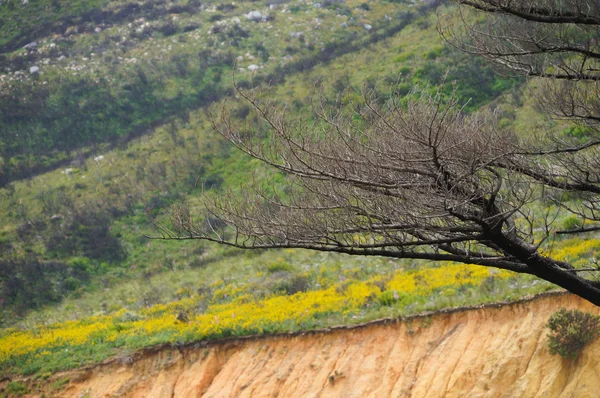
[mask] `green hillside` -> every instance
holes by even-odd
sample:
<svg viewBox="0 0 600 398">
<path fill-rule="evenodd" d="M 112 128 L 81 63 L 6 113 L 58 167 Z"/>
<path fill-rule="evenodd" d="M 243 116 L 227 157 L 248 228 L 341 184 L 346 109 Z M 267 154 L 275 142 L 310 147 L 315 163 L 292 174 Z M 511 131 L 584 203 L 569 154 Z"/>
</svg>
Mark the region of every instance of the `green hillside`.
<svg viewBox="0 0 600 398">
<path fill-rule="evenodd" d="M 329 0 L 322 3 L 299 1 L 246 2 L 30 0 L 26 2 L 9 0 L 0 3 L 0 326 L 0 373 L 43 374 L 100 360 L 123 351 L 160 343 L 179 343 L 202 339 L 314 328 L 455 306 L 510 299 L 553 288 L 551 284 L 530 278 L 474 266 L 454 264 L 444 268 L 419 262 L 329 255 L 299 251 L 242 252 L 195 241 L 148 240 L 143 233 L 153 233 L 149 220 L 185 200 L 199 211 L 199 195 L 217 195 L 228 189 L 235 191 L 252 176 L 278 185 L 286 178 L 241 154 L 212 129 L 211 115 L 218 115 L 225 100 L 240 123 L 256 124 L 257 116 L 233 91 L 233 78 L 242 89 L 270 86 L 271 100 L 287 105 L 292 115 L 311 124 L 310 100 L 320 86 L 327 101 L 347 89 L 346 101 L 357 100 L 363 86 L 385 98 L 392 91 L 405 96 L 415 87 L 433 90 L 445 81 L 444 92 L 449 93 L 456 80 L 458 96 L 468 113 L 489 105 L 499 110 L 501 122 L 521 131 L 542 120 L 530 104 L 531 94 L 524 80 L 500 76 L 486 62 L 459 52 L 441 40 L 436 29 L 438 17 L 452 6 L 433 2 Z M 597 243 L 565 239 L 555 243 L 561 257 L 573 262 L 591 255 Z M 234 308 L 245 305 L 246 318 Z"/>
</svg>

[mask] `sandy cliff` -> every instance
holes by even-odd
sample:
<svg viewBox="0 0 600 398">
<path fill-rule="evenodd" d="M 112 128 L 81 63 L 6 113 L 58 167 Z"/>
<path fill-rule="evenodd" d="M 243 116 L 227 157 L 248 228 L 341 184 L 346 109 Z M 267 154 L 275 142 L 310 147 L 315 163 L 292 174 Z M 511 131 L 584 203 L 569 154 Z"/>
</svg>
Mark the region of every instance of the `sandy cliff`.
<svg viewBox="0 0 600 398">
<path fill-rule="evenodd" d="M 351 329 L 341 329 L 291 336 L 275 336 L 182 347 L 172 347 L 143 351 L 131 357 L 122 357 L 94 367 L 56 375 L 55 379 L 68 377 L 71 381 L 58 395 L 62 397 L 272 397 L 576 397 L 600 397 L 600 340 L 589 346 L 575 362 L 549 355 L 547 347 L 545 323 L 550 315 L 562 306 L 600 313 L 591 304 L 570 295 L 547 295 L 527 302 L 435 314 L 428 317 L 419 317 L 403 322 L 391 321 L 375 323 Z"/>
</svg>

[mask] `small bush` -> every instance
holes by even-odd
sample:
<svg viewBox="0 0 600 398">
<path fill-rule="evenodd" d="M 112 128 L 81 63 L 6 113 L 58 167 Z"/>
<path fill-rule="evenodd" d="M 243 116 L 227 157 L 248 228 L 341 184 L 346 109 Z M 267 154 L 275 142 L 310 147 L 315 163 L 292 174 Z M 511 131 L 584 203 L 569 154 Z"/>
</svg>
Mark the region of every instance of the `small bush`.
<svg viewBox="0 0 600 398">
<path fill-rule="evenodd" d="M 28 393 L 29 392 L 26 385 L 24 383 L 20 382 L 10 382 L 6 387 L 5 391 L 9 396 L 11 395 L 15 395 L 20 396 Z"/>
<path fill-rule="evenodd" d="M 55 391 L 64 389 L 65 386 L 69 384 L 70 380 L 69 378 L 60 378 L 51 383 L 51 385 L 50 386 L 52 391 Z"/>
<path fill-rule="evenodd" d="M 579 229 L 583 227 L 583 222 L 579 217 L 575 216 L 570 216 L 563 221 L 562 225 L 562 229 L 569 231 Z"/>
<path fill-rule="evenodd" d="M 118 317 L 114 320 L 118 323 L 126 323 L 135 322 L 140 320 L 144 318 L 137 313 L 132 311 L 127 311 Z"/>
<path fill-rule="evenodd" d="M 305 275 L 300 274 L 298 275 L 294 275 L 289 272 L 281 271 L 271 275 L 268 282 L 263 285 L 264 289 L 259 289 L 253 292 L 255 298 L 261 298 L 267 297 L 273 294 L 278 295 L 284 294 L 287 295 L 293 295 L 300 292 L 305 292 L 309 290 L 310 286 L 310 279 Z"/>
<path fill-rule="evenodd" d="M 304 275 L 296 275 L 284 285 L 282 286 L 284 290 L 287 295 L 292 295 L 301 292 L 305 292 L 309 290 L 310 282 L 309 278 Z"/>
<path fill-rule="evenodd" d="M 586 140 L 593 136 L 594 134 L 593 129 L 590 128 L 585 126 L 571 126 L 564 131 L 564 134 L 569 137 L 578 138 L 576 139 Z"/>
<path fill-rule="evenodd" d="M 266 266 L 266 270 L 271 274 L 277 273 L 280 272 L 291 272 L 295 271 L 294 267 L 288 263 L 284 261 L 278 260 L 278 261 L 271 263 Z"/>
<path fill-rule="evenodd" d="M 597 338 L 600 334 L 600 317 L 577 310 L 568 310 L 562 308 L 550 317 L 546 326 L 550 329 L 548 346 L 552 355 L 557 354 L 568 359 L 574 359 L 578 356 L 585 346 Z"/>
<path fill-rule="evenodd" d="M 385 306 L 391 306 L 399 302 L 404 301 L 409 298 L 409 294 L 403 292 L 399 292 L 395 290 L 387 290 L 380 295 L 378 299 L 380 305 Z"/>
</svg>

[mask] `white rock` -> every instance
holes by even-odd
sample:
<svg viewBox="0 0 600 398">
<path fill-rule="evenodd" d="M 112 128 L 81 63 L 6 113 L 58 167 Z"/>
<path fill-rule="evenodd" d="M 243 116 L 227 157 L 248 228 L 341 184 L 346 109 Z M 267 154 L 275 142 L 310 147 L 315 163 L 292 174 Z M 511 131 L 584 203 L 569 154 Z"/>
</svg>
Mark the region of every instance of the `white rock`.
<svg viewBox="0 0 600 398">
<path fill-rule="evenodd" d="M 255 65 L 257 64 L 252 64 L 247 67 L 247 69 L 252 72 L 253 72 L 259 69 L 259 66 Z"/>
<path fill-rule="evenodd" d="M 363 26 L 365 30 L 366 29 L 368 31 L 370 31 L 372 28 L 372 26 L 368 24 L 364 24 Z"/>
<path fill-rule="evenodd" d="M 31 75 L 32 74 L 36 74 L 39 73 L 40 70 L 38 66 L 32 66 L 29 71 Z"/>
<path fill-rule="evenodd" d="M 258 22 L 263 20 L 267 18 L 260 12 L 258 11 L 250 11 L 246 16 L 247 19 L 252 20 Z"/>
<path fill-rule="evenodd" d="M 104 159 L 104 156 L 102 155 L 100 155 L 93 158 L 93 160 L 97 162 L 98 162 Z"/>
</svg>

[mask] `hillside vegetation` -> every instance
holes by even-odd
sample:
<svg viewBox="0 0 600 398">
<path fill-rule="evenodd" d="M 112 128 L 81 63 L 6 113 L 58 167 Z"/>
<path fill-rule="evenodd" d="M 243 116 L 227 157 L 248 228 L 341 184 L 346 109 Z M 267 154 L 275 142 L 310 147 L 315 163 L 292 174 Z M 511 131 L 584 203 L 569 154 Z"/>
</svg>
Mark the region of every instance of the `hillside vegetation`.
<svg viewBox="0 0 600 398">
<path fill-rule="evenodd" d="M 445 82 L 444 92 L 449 93 L 453 82 L 467 113 L 485 106 L 497 107 L 502 123 L 523 131 L 535 123 L 547 123 L 532 109 L 530 87 L 522 80 L 497 75 L 482 61 L 457 52 L 438 37 L 436 14 L 448 12 L 449 5 L 432 2 L 335 0 L 322 2 L 123 1 L 29 1 L 0 2 L 0 280 L 0 370 L 5 373 L 47 373 L 88 363 L 147 345 L 259 333 L 307 329 L 459 305 L 514 298 L 552 288 L 547 282 L 469 265 L 431 265 L 415 262 L 316 254 L 299 251 L 241 252 L 200 243 L 148 240 L 143 234 L 152 232 L 149 219 L 185 199 L 200 211 L 198 197 L 236 189 L 251 176 L 277 186 L 284 179 L 232 149 L 211 127 L 211 115 L 218 114 L 225 99 L 239 122 L 258 127 L 256 114 L 234 94 L 233 78 L 242 89 L 270 85 L 269 95 L 280 104 L 288 104 L 291 114 L 311 125 L 310 99 L 321 87 L 327 103 L 360 101 L 360 90 L 374 90 L 380 97 L 409 94 L 416 85 L 431 90 Z M 556 238 L 551 249 L 570 263 L 591 257 L 600 243 Z"/>
</svg>

